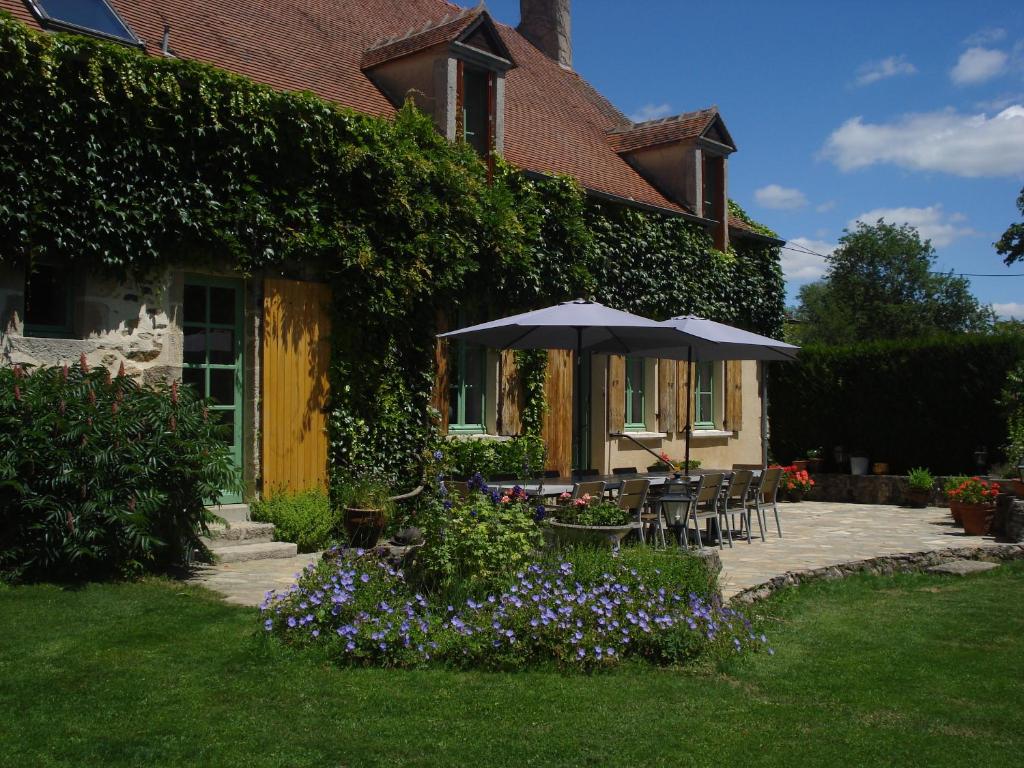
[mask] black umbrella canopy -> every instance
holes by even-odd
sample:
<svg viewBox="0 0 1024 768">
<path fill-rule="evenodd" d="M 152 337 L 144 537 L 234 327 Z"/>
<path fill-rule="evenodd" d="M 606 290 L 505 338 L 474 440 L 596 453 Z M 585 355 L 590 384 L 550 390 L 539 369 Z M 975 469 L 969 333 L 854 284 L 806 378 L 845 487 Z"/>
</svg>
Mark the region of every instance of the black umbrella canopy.
<svg viewBox="0 0 1024 768">
<path fill-rule="evenodd" d="M 439 335 L 440 338 L 459 340 L 499 349 L 562 349 L 613 354 L 640 354 L 644 350 L 662 346 L 672 346 L 678 342 L 678 331 L 662 323 L 583 299 L 578 299 L 480 324 Z"/>
</svg>

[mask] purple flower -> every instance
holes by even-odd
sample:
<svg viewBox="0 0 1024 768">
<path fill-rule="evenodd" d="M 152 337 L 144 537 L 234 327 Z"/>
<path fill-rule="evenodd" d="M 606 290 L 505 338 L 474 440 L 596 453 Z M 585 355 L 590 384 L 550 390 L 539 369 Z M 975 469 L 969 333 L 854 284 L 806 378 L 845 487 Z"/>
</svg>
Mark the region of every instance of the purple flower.
<svg viewBox="0 0 1024 768">
<path fill-rule="evenodd" d="M 272 630 L 273 626 L 273 622 L 271 619 L 267 619 L 264 623 L 264 627 L 266 631 L 268 631 Z"/>
</svg>

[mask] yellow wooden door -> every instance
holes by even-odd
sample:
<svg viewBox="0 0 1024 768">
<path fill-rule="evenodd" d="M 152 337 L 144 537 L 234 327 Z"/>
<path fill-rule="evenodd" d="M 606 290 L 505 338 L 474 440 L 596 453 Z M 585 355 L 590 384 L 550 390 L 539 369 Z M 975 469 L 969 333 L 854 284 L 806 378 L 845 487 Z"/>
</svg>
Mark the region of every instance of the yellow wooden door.
<svg viewBox="0 0 1024 768">
<path fill-rule="evenodd" d="M 330 357 L 329 287 L 323 284 L 280 279 L 266 279 L 264 283 L 262 366 L 262 489 L 266 496 L 281 490 L 295 491 L 327 486 L 327 441 L 325 408 L 328 398 L 328 369 Z"/>
</svg>

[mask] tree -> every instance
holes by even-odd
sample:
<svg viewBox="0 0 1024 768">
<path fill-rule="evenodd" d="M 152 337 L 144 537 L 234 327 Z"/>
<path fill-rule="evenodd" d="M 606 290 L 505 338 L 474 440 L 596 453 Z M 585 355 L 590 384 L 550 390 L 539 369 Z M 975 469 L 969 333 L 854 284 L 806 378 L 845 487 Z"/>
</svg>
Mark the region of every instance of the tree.
<svg viewBox="0 0 1024 768">
<path fill-rule="evenodd" d="M 1003 256 L 1005 264 L 1009 266 L 1019 260 L 1024 260 L 1024 222 L 1010 225 L 999 240 L 995 244 L 998 253 Z M 1023 187 L 1017 201 L 1018 209 L 1024 217 L 1024 189 Z"/>
<path fill-rule="evenodd" d="M 970 291 L 969 280 L 949 274 L 933 272 L 936 256 L 930 241 L 921 239 L 916 229 L 908 225 L 894 225 L 881 220 L 872 226 L 859 221 L 853 230 L 845 230 L 838 247 L 827 259 L 828 267 L 824 280 L 802 287 L 793 336 L 804 343 L 846 344 L 859 341 L 915 337 L 942 332 L 988 331 L 994 319 L 991 309 L 980 304 Z"/>
</svg>

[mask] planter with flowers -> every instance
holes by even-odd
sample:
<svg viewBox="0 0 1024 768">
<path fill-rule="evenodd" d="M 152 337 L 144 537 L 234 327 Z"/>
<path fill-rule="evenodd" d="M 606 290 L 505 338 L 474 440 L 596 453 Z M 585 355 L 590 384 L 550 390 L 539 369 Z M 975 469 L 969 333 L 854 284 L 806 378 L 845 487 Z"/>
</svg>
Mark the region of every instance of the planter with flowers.
<svg viewBox="0 0 1024 768">
<path fill-rule="evenodd" d="M 782 483 L 782 488 L 786 493 L 787 501 L 796 502 L 802 501 L 804 497 L 815 485 L 815 481 L 810 476 L 806 469 L 802 469 L 795 465 L 791 465 L 783 468 L 784 472 Z"/>
<path fill-rule="evenodd" d="M 688 462 L 684 460 L 672 460 L 665 451 L 659 453 L 661 461 L 650 465 L 646 468 L 650 472 L 673 472 L 690 471 L 699 468 L 701 464 L 700 460 L 692 459 Z"/>
<path fill-rule="evenodd" d="M 952 509 L 954 501 L 958 506 L 958 510 L 965 533 L 969 535 L 983 535 L 987 533 L 995 510 L 995 502 L 1000 490 L 999 483 L 983 481 L 980 477 L 975 476 L 965 479 L 955 487 L 947 489 L 946 493 L 950 500 Z"/>
<path fill-rule="evenodd" d="M 613 548 L 617 548 L 622 539 L 632 531 L 639 529 L 640 523 L 635 520 L 630 510 L 621 509 L 617 504 L 589 494 L 573 499 L 569 493 L 564 493 L 559 497 L 557 506 L 551 512 L 553 519 L 549 519 L 549 528 L 558 544 L 562 546 L 571 546 L 581 544 L 610 544 Z"/>
<path fill-rule="evenodd" d="M 923 508 L 927 506 L 931 499 L 934 482 L 934 477 L 928 469 L 919 467 L 911 469 L 908 475 L 908 490 L 905 497 L 906 505 L 913 508 Z"/>
</svg>

